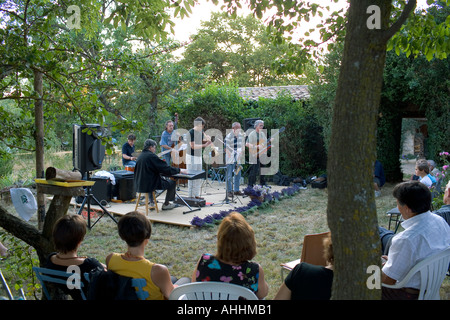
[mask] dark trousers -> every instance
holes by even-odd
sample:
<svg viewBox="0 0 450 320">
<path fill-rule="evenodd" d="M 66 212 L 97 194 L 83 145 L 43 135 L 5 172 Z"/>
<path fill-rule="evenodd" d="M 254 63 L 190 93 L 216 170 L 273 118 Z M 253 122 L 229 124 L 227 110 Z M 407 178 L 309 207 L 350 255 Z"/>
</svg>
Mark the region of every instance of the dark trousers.
<svg viewBox="0 0 450 320">
<path fill-rule="evenodd" d="M 388 254 L 390 245 L 391 245 L 392 239 L 394 236 L 395 235 L 394 232 L 382 227 L 378 227 L 381 243 L 382 249 L 382 253 L 383 255 L 387 255 Z"/>
<path fill-rule="evenodd" d="M 169 179 L 164 179 L 164 177 L 161 181 L 161 188 L 162 190 L 166 190 L 165 204 L 167 204 L 170 202 L 168 201 L 173 201 L 175 200 L 176 190 L 176 181 Z"/>
<path fill-rule="evenodd" d="M 251 164 L 250 167 L 248 180 L 248 184 L 249 186 L 253 186 L 256 182 L 257 175 L 259 174 L 260 176 L 260 185 L 265 185 L 265 180 L 264 176 L 260 174 L 261 169 L 261 165 L 259 157 L 256 164 Z"/>
<path fill-rule="evenodd" d="M 382 300 L 417 300 L 419 295 L 419 291 L 415 289 L 405 288 L 395 289 L 384 287 L 382 287 Z"/>
</svg>

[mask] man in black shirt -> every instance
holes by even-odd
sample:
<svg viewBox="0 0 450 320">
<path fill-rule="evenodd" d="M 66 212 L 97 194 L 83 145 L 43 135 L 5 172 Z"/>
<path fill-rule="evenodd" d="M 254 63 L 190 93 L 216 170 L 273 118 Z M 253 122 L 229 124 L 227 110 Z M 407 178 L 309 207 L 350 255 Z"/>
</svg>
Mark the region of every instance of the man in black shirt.
<svg viewBox="0 0 450 320">
<path fill-rule="evenodd" d="M 134 145 L 136 140 L 136 136 L 133 134 L 129 134 L 127 140 L 127 142 L 123 144 L 122 149 L 122 160 L 123 166 L 135 166 L 136 164 L 136 159 L 137 158 L 132 155 L 133 154 L 135 150 L 135 146 Z"/>
<path fill-rule="evenodd" d="M 162 210 L 168 210 L 172 209 L 176 206 L 172 203 L 169 202 L 175 200 L 176 181 L 164 178 L 160 175 L 167 176 L 172 176 L 179 173 L 186 173 L 186 170 L 169 166 L 166 162 L 161 159 L 155 154 L 156 148 L 156 142 L 151 139 L 147 139 L 144 144 L 143 150 L 137 160 L 134 175 L 134 180 L 136 192 L 141 193 L 149 193 L 155 190 L 167 190 L 164 205 L 163 203 Z"/>
</svg>

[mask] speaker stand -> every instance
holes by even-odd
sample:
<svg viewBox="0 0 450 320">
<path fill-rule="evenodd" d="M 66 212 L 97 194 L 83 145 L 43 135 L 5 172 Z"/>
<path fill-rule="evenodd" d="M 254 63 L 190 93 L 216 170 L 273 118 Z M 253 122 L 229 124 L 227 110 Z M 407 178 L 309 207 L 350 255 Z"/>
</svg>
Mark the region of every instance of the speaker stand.
<svg viewBox="0 0 450 320">
<path fill-rule="evenodd" d="M 89 229 L 92 229 L 97 222 L 106 214 L 117 224 L 118 222 L 104 207 L 93 194 L 91 190 L 91 186 L 87 186 L 85 190 L 85 196 L 78 212 L 80 216 L 87 202 L 87 221 L 88 219 L 87 225 Z M 91 219 L 90 214 L 91 212 L 90 207 L 91 203 L 91 199 L 101 208 L 103 212 L 99 218 L 91 225 Z M 89 180 L 89 173 L 87 173 L 87 180 Z"/>
</svg>

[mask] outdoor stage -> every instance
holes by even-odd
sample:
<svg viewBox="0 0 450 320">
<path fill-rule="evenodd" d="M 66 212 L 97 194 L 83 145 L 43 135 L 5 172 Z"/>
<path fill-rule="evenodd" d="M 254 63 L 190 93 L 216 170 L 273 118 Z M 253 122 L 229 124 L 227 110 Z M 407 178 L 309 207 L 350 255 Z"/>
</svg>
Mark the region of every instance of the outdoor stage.
<svg viewBox="0 0 450 320">
<path fill-rule="evenodd" d="M 201 195 L 206 201 L 206 205 L 199 210 L 190 212 L 188 207 L 183 204 L 171 210 L 162 210 L 162 205 L 164 201 L 166 192 L 161 193 L 157 198 L 159 212 L 157 213 L 155 209 L 150 210 L 147 217 L 153 222 L 163 223 L 189 227 L 193 227 L 190 222 L 196 216 L 203 218 L 207 216 L 223 210 L 228 210 L 239 207 L 245 206 L 251 201 L 250 197 L 244 196 L 234 196 L 233 203 L 231 197 L 228 198 L 228 204 L 226 201 L 226 186 L 225 182 L 213 181 L 209 179 L 202 182 Z M 104 208 L 111 214 L 119 217 L 131 211 L 135 210 L 136 203 L 134 199 L 126 202 L 109 202 Z M 180 184 L 176 194 L 182 197 L 188 197 L 187 182 L 185 185 Z M 271 192 L 278 191 L 286 187 L 271 185 Z M 141 199 L 142 206 L 138 207 L 138 211 L 145 214 L 145 209 L 144 200 Z M 97 205 L 91 205 L 91 213 L 102 209 Z M 71 204 L 76 207 L 76 213 L 82 204 L 77 204 L 73 198 Z M 106 214 L 101 219 L 111 219 Z M 248 185 L 241 185 L 240 189 L 241 191 Z M 200 207 L 190 206 L 194 211 Z M 91 218 L 92 224 L 97 218 Z M 87 205 L 83 208 L 87 211 Z"/>
</svg>

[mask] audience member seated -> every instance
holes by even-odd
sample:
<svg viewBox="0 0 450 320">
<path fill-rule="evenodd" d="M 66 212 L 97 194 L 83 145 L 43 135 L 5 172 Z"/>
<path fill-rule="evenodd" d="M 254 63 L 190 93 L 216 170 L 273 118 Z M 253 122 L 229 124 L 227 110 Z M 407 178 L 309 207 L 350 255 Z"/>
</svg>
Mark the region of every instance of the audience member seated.
<svg viewBox="0 0 450 320">
<path fill-rule="evenodd" d="M 401 214 L 404 221 L 401 225 L 405 230 L 392 237 L 388 255 L 383 257 L 386 261 L 383 266 L 382 271 L 382 282 L 386 284 L 392 285 L 404 278 L 411 269 L 421 260 L 439 251 L 447 248 L 450 244 L 450 226 L 439 216 L 430 212 L 431 202 L 431 193 L 428 187 L 421 183 L 416 181 L 408 181 L 397 185 L 392 192 L 397 201 L 397 206 Z M 398 300 L 402 299 L 411 300 L 417 299 L 420 286 L 420 277 L 417 273 L 402 289 L 394 289 L 382 287 L 382 298 L 386 300 Z"/>
<path fill-rule="evenodd" d="M 434 160 L 427 160 L 429 167 L 430 174 L 434 176 L 437 180 L 437 174 L 441 172 L 440 171 L 436 166 L 436 164 Z"/>
<path fill-rule="evenodd" d="M 450 226 L 450 181 L 449 181 L 445 188 L 445 190 L 443 198 L 444 205 L 441 208 L 434 212 L 436 214 L 442 217 Z"/>
<path fill-rule="evenodd" d="M 304 262 L 299 263 L 291 271 L 286 278 L 275 297 L 274 300 L 329 300 L 331 297 L 331 290 L 333 279 L 333 263 L 334 259 L 331 238 L 331 236 L 324 239 L 324 256 L 328 266 L 320 266 L 314 265 Z"/>
<path fill-rule="evenodd" d="M 377 197 L 381 196 L 381 188 L 385 183 L 386 182 L 385 177 L 383 166 L 379 160 L 376 160 L 374 166 L 374 181 L 375 197 Z"/>
<path fill-rule="evenodd" d="M 430 171 L 429 166 L 427 161 L 423 159 L 416 161 L 415 174 L 415 175 L 419 176 L 419 181 L 424 184 L 428 187 L 430 188 L 432 185 L 436 183 L 436 181 L 435 177 L 430 174 Z"/>
<path fill-rule="evenodd" d="M 124 253 L 111 253 L 106 258 L 106 265 L 108 269 L 120 275 L 133 278 L 145 278 L 147 285 L 142 289 L 149 293 L 147 300 L 163 300 L 168 298 L 175 286 L 190 282 L 190 279 L 186 277 L 179 280 L 170 276 L 168 268 L 164 265 L 154 263 L 144 258 L 145 247 L 148 243 L 151 235 L 151 223 L 145 216 L 135 211 L 132 211 L 121 217 L 118 223 L 118 231 L 120 238 L 126 242 L 128 250 Z"/>
<path fill-rule="evenodd" d="M 262 267 L 257 263 L 249 261 L 256 255 L 256 243 L 254 231 L 241 214 L 237 212 L 233 212 L 226 216 L 222 221 L 218 229 L 217 238 L 217 253 L 214 255 L 207 253 L 202 254 L 194 271 L 192 278 L 192 282 L 211 281 L 225 282 L 243 286 L 254 292 L 259 299 L 263 299 L 268 293 L 268 285 L 265 280 Z"/>
<path fill-rule="evenodd" d="M 134 167 L 136 165 L 136 161 L 137 157 L 133 156 L 133 154 L 135 151 L 135 146 L 136 136 L 133 134 L 129 134 L 127 138 L 127 142 L 123 144 L 122 149 L 122 162 L 123 166 L 130 166 Z"/>
<path fill-rule="evenodd" d="M 46 263 L 45 267 L 51 269 L 67 272 L 67 267 L 75 265 L 80 268 L 80 274 L 88 273 L 97 267 L 105 269 L 104 265 L 94 258 L 90 258 L 83 256 L 78 256 L 78 250 L 85 236 L 87 227 L 84 219 L 79 215 L 63 215 L 56 223 L 53 229 L 53 240 L 55 248 L 58 251 L 50 254 Z M 82 300 L 79 290 L 75 289 L 71 290 L 66 286 L 61 286 L 61 288 L 65 293 L 70 295 L 75 300 Z M 87 293 L 86 289 L 88 284 L 82 275 L 81 280 L 84 284 L 84 292 Z"/>
</svg>

